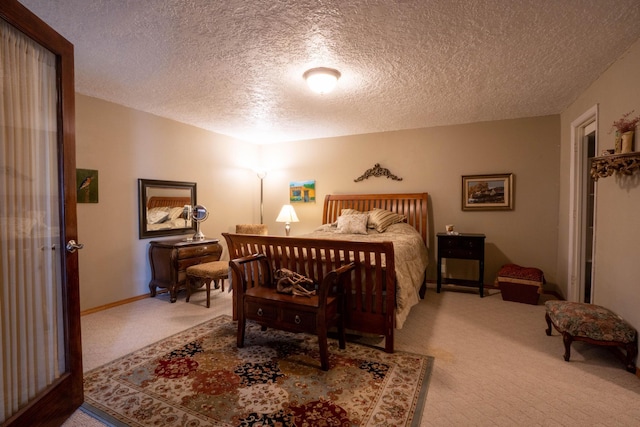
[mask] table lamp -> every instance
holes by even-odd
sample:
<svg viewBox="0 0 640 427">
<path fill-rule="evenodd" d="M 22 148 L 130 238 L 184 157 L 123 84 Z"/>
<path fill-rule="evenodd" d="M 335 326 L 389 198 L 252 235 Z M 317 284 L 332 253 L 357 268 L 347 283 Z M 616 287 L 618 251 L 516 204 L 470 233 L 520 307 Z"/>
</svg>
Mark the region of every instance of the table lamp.
<svg viewBox="0 0 640 427">
<path fill-rule="evenodd" d="M 285 222 L 285 228 L 286 236 L 289 236 L 290 232 L 290 222 L 299 222 L 299 220 L 294 209 L 292 205 L 288 204 L 283 206 L 279 214 L 276 219 L 276 222 Z"/>
</svg>

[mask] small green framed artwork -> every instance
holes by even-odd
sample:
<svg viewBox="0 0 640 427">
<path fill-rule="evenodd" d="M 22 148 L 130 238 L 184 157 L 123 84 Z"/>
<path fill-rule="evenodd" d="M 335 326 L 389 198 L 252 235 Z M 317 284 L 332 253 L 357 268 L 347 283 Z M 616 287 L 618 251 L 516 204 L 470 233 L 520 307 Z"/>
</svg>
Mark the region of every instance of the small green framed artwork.
<svg viewBox="0 0 640 427">
<path fill-rule="evenodd" d="M 315 203 L 316 199 L 315 184 L 315 180 L 309 180 L 305 181 L 300 181 L 290 182 L 289 192 L 290 196 L 290 203 Z"/>
<path fill-rule="evenodd" d="M 76 169 L 77 195 L 77 203 L 98 203 L 98 170 L 82 169 Z"/>
</svg>

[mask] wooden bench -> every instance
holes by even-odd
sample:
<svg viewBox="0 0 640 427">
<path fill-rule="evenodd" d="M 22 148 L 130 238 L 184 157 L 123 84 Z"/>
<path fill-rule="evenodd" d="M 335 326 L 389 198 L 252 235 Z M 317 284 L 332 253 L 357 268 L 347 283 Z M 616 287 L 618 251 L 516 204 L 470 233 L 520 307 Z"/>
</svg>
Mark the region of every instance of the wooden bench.
<svg viewBox="0 0 640 427">
<path fill-rule="evenodd" d="M 392 241 L 376 242 L 364 242 L 296 237 L 268 236 L 222 233 L 227 243 L 230 258 L 234 259 L 259 253 L 266 255 L 273 270 L 285 268 L 305 276 L 317 283 L 321 283 L 327 273 L 354 262 L 355 267 L 352 274 L 347 276 L 344 284 L 345 302 L 344 322 L 347 329 L 363 333 L 384 335 L 385 351 L 392 353 L 394 349 L 394 339 L 396 299 L 396 285 L 394 247 Z M 235 290 L 235 279 L 232 274 L 231 279 L 234 289 L 234 319 L 236 319 L 239 304 Z"/>
<path fill-rule="evenodd" d="M 355 267 L 352 262 L 326 274 L 313 296 L 306 296 L 278 293 L 273 276 L 273 269 L 267 257 L 263 254 L 255 254 L 229 261 L 234 279 L 234 290 L 237 294 L 238 302 L 238 313 L 237 347 L 242 348 L 244 344 L 246 320 L 251 320 L 261 325 L 265 329 L 269 327 L 292 332 L 304 332 L 316 334 L 318 338 L 321 366 L 323 370 L 329 370 L 329 359 L 327 339 L 328 328 L 337 326 L 340 348 L 345 349 L 345 334 L 343 316 L 344 311 L 342 279 Z"/>
<path fill-rule="evenodd" d="M 553 300 L 545 302 L 547 327 L 546 334 L 551 337 L 552 326 L 562 334 L 565 347 L 564 361 L 570 361 L 570 347 L 573 340 L 582 341 L 592 344 L 611 347 L 621 359 L 629 372 L 636 373 L 635 359 L 638 353 L 638 333 L 630 324 L 610 310 L 597 305 L 583 303 Z M 626 355 L 621 354 L 620 347 L 626 349 Z"/>
</svg>

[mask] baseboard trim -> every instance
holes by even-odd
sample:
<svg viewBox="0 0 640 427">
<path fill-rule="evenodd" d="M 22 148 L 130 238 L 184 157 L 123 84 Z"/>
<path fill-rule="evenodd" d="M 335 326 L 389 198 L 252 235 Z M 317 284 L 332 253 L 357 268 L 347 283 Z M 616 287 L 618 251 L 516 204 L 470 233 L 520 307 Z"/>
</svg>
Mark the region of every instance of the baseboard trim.
<svg viewBox="0 0 640 427">
<path fill-rule="evenodd" d="M 143 299 L 147 298 L 151 295 L 149 293 L 145 294 L 126 299 L 114 302 L 104 305 L 81 311 L 80 315 L 82 316 L 98 312 L 105 310 L 122 305 L 137 301 Z"/>
</svg>

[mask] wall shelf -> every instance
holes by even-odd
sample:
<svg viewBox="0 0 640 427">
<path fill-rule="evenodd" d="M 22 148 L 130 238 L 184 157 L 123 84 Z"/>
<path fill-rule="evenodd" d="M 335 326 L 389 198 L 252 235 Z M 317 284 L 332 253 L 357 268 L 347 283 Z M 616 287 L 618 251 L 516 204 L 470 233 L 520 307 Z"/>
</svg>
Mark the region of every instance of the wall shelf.
<svg viewBox="0 0 640 427">
<path fill-rule="evenodd" d="M 615 173 L 619 175 L 631 175 L 636 171 L 640 170 L 640 152 L 632 152 L 632 153 L 605 155 L 591 158 L 591 168 L 590 173 L 592 178 L 596 181 L 601 178 L 609 177 Z"/>
</svg>

